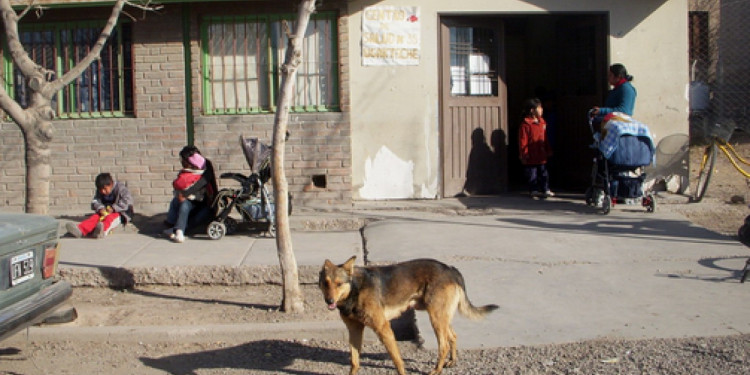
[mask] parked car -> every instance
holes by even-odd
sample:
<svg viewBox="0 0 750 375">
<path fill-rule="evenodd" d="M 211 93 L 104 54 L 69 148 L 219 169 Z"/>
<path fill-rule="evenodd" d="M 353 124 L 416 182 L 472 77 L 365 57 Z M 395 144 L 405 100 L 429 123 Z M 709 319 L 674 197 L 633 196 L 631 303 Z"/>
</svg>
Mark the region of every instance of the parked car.
<svg viewBox="0 0 750 375">
<path fill-rule="evenodd" d="M 59 225 L 57 220 L 48 216 L 18 213 L 0 213 L 0 341 L 22 329 L 40 322 L 52 313 L 72 295 L 72 286 L 57 276 L 57 268 L 59 253 Z"/>
</svg>

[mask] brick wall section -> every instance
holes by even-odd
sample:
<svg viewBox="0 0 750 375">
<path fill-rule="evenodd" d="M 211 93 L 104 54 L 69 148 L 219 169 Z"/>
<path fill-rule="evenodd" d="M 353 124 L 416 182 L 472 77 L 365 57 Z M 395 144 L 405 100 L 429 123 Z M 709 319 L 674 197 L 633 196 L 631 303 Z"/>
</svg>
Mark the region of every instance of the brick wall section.
<svg viewBox="0 0 750 375">
<path fill-rule="evenodd" d="M 136 211 L 154 213 L 165 212 L 171 196 L 171 182 L 179 169 L 178 152 L 186 143 L 186 125 L 184 63 L 180 6 L 168 6 L 156 17 L 150 16 L 133 24 L 134 41 L 136 114 L 135 118 L 55 121 L 55 136 L 51 145 L 53 151 L 50 208 L 51 213 L 78 215 L 88 213 L 91 199 L 94 193 L 94 177 L 101 172 L 110 172 L 118 180 L 126 182 L 136 199 Z M 285 167 L 295 206 L 345 206 L 351 204 L 351 148 L 349 116 L 346 19 L 342 17 L 339 23 L 340 71 L 340 99 L 342 112 L 291 114 L 289 126 L 291 137 L 287 143 Z M 239 142 L 239 135 L 255 136 L 270 144 L 273 130 L 273 115 L 219 116 L 203 116 L 201 109 L 200 51 L 198 41 L 198 23 L 196 18 L 193 22 L 191 53 L 194 117 L 195 143 L 213 162 L 218 172 L 250 172 Z M 25 189 L 25 167 L 22 135 L 16 124 L 0 122 L 0 211 L 23 212 Z M 326 188 L 312 186 L 312 176 L 325 176 Z M 219 187 L 232 187 L 235 183 L 222 179 Z"/>
<path fill-rule="evenodd" d="M 339 60 L 340 78 L 339 90 L 341 113 L 290 113 L 288 128 L 290 135 L 285 152 L 285 169 L 294 207 L 326 207 L 351 205 L 352 198 L 351 185 L 351 129 L 349 121 L 349 91 L 347 18 L 343 14 L 339 20 Z M 211 159 L 219 175 L 224 172 L 250 173 L 250 167 L 246 161 L 239 142 L 239 136 L 258 137 L 263 142 L 270 145 L 272 141 L 274 115 L 216 116 L 201 116 L 200 68 L 200 46 L 195 42 L 192 47 L 193 86 L 195 145 Z M 325 176 L 326 184 L 324 188 L 313 186 L 312 176 Z M 218 180 L 220 189 L 238 186 L 233 180 Z M 198 40 L 197 30 L 194 30 L 193 40 Z"/>
<path fill-rule="evenodd" d="M 286 144 L 285 157 L 285 167 L 289 190 L 293 196 L 294 206 L 343 206 L 351 203 L 351 166 L 350 127 L 347 115 L 342 113 L 327 113 L 309 114 L 291 114 L 288 129 L 291 135 Z M 210 158 L 219 174 L 225 172 L 250 173 L 250 168 L 243 153 L 239 140 L 239 136 L 257 137 L 263 142 L 270 145 L 272 141 L 274 115 L 255 115 L 253 116 L 207 116 L 196 118 L 195 124 L 196 144 L 206 156 Z M 325 176 L 326 187 L 316 187 L 313 183 L 313 176 Z M 233 180 L 219 180 L 220 188 L 238 186 Z"/>
<path fill-rule="evenodd" d="M 0 207 L 5 211 L 22 212 L 24 208 L 25 186 L 25 170 L 24 151 L 22 134 L 20 128 L 14 123 L 0 123 Z"/>
</svg>

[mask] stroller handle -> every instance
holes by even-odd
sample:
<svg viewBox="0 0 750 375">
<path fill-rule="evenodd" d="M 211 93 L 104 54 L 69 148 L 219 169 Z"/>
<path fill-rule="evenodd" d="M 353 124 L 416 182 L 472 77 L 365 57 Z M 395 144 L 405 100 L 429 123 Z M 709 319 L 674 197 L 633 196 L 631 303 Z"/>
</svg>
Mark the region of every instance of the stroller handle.
<svg viewBox="0 0 750 375">
<path fill-rule="evenodd" d="M 595 109 L 592 108 L 587 111 L 587 118 L 588 122 L 593 134 L 593 122 L 595 117 L 594 113 Z"/>
<path fill-rule="evenodd" d="M 598 145 L 599 140 L 594 129 L 593 123 L 596 116 L 594 114 L 595 109 L 594 108 L 587 110 L 587 116 L 588 124 L 594 143 L 588 147 L 592 148 L 596 148 Z"/>
<path fill-rule="evenodd" d="M 232 179 L 242 184 L 243 186 L 247 184 L 256 183 L 259 177 L 258 173 L 254 172 L 246 176 L 240 173 L 227 172 L 221 174 L 220 177 L 222 179 Z"/>
</svg>

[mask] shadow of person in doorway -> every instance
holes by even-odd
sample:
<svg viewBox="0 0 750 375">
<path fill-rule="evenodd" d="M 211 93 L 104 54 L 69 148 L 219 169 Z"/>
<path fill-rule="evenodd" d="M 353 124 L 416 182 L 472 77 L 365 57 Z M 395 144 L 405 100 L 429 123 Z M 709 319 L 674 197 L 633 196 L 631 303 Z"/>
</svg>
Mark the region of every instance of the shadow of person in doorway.
<svg viewBox="0 0 750 375">
<path fill-rule="evenodd" d="M 502 129 L 494 129 L 490 136 L 490 142 L 493 152 L 495 166 L 495 170 L 497 178 L 497 185 L 498 193 L 506 191 L 508 184 L 508 145 L 506 132 Z"/>
<path fill-rule="evenodd" d="M 474 195 L 483 195 L 496 194 L 499 192 L 498 185 L 498 165 L 495 155 L 489 146 L 483 129 L 479 127 L 473 130 L 471 137 L 472 147 L 469 154 L 466 176 L 466 179 L 463 190 L 463 194 Z"/>
</svg>

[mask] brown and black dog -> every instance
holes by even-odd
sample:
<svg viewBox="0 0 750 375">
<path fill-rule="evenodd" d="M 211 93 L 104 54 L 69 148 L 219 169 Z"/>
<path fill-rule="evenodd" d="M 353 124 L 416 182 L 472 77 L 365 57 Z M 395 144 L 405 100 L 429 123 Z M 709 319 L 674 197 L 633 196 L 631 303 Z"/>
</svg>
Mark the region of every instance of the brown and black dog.
<svg viewBox="0 0 750 375">
<path fill-rule="evenodd" d="M 359 369 L 359 357 L 362 346 L 364 326 L 368 326 L 375 332 L 388 351 L 400 375 L 405 375 L 404 365 L 389 321 L 397 317 L 410 308 L 427 311 L 437 338 L 439 354 L 437 363 L 431 375 L 440 374 L 443 368 L 453 365 L 457 359 L 456 334 L 450 324 L 457 308 L 462 315 L 477 320 L 496 309 L 498 305 L 473 306 L 466 295 L 463 276 L 457 269 L 432 259 L 419 259 L 385 266 L 355 267 L 356 256 L 351 258 L 339 266 L 326 259 L 319 276 L 319 286 L 330 311 L 337 308 L 348 329 L 351 352 L 351 364 L 350 375 L 356 374 Z"/>
</svg>

